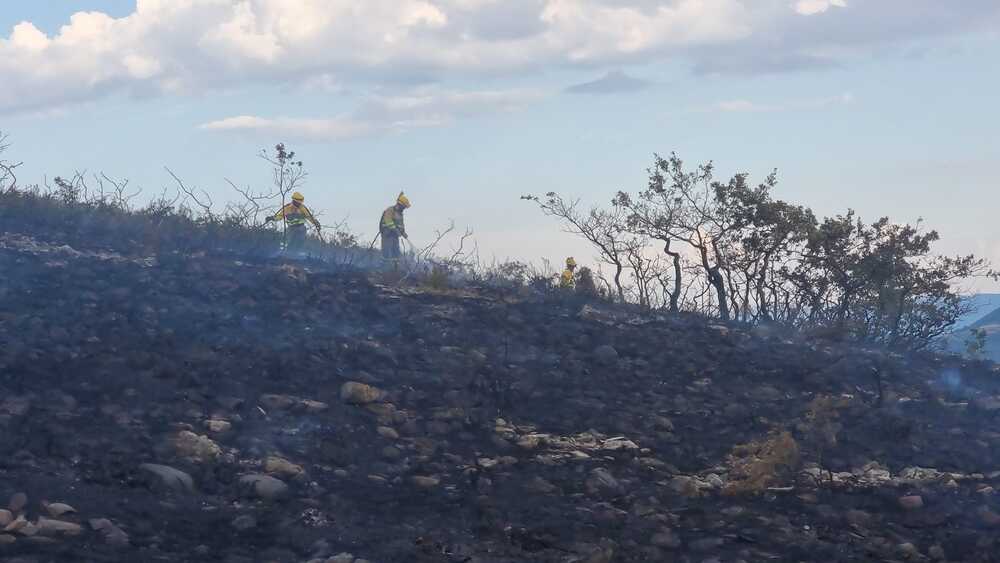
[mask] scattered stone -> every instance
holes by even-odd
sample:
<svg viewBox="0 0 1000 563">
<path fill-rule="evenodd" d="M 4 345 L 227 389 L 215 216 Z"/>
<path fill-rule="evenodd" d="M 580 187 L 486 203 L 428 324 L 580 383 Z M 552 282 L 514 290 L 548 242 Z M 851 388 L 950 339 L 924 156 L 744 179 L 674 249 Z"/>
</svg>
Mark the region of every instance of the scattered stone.
<svg viewBox="0 0 1000 563">
<path fill-rule="evenodd" d="M 130 541 L 128 535 L 120 528 L 111 521 L 107 519 L 94 519 L 88 520 L 91 528 L 100 533 L 104 539 L 106 543 L 114 547 L 125 547 L 129 545 Z"/>
<path fill-rule="evenodd" d="M 658 415 L 654 417 L 654 424 L 657 429 L 667 432 L 674 432 L 675 428 L 672 420 L 666 417 Z"/>
<path fill-rule="evenodd" d="M 377 429 L 377 433 L 381 436 L 387 439 L 391 440 L 395 440 L 399 439 L 399 435 L 397 431 L 392 428 L 385 426 L 379 426 Z"/>
<path fill-rule="evenodd" d="M 27 526 L 28 522 L 23 514 L 17 517 L 3 528 L 2 532 L 11 533 L 18 532 Z"/>
<path fill-rule="evenodd" d="M 705 482 L 714 489 L 720 489 L 724 487 L 725 483 L 721 477 L 714 473 L 712 473 L 705 476 Z"/>
<path fill-rule="evenodd" d="M 328 410 L 329 406 L 328 404 L 322 402 L 311 400 L 305 399 L 307 400 L 302 400 L 300 404 L 305 411 L 310 414 L 317 414 Z"/>
<path fill-rule="evenodd" d="M 232 423 L 228 421 L 224 420 L 214 419 L 209 420 L 205 421 L 205 425 L 208 430 L 214 433 L 219 434 L 226 433 L 232 429 Z"/>
<path fill-rule="evenodd" d="M 624 494 L 624 487 L 606 468 L 596 468 L 591 471 L 589 478 L 585 481 L 585 486 L 589 494 L 603 498 L 612 498 L 620 496 Z"/>
<path fill-rule="evenodd" d="M 388 460 L 396 460 L 402 457 L 402 452 L 399 448 L 392 446 L 386 446 L 381 450 L 382 456 Z"/>
<path fill-rule="evenodd" d="M 411 476 L 411 482 L 415 485 L 421 488 L 425 489 L 429 489 L 437 487 L 440 483 L 440 479 L 435 477 L 425 476 Z"/>
<path fill-rule="evenodd" d="M 326 563 L 354 563 L 355 559 L 353 555 L 349 553 L 342 553 L 326 560 Z"/>
<path fill-rule="evenodd" d="M 624 438 L 613 438 L 603 442 L 601 449 L 608 451 L 634 451 L 640 449 L 638 445 L 631 441 Z"/>
<path fill-rule="evenodd" d="M 257 474 L 245 475 L 240 480 L 241 483 L 252 488 L 253 492 L 260 498 L 264 500 L 273 501 L 283 498 L 288 492 L 288 485 L 279 479 L 267 475 Z"/>
<path fill-rule="evenodd" d="M 210 438 L 186 430 L 178 433 L 172 441 L 177 454 L 179 456 L 197 463 L 206 463 L 213 462 L 219 458 L 222 452 L 220 447 Z"/>
<path fill-rule="evenodd" d="M 49 514 L 52 518 L 58 518 L 66 514 L 77 513 L 76 509 L 69 505 L 64 503 L 43 503 L 43 507 Z"/>
<path fill-rule="evenodd" d="M 531 492 L 543 494 L 552 494 L 558 491 L 559 488 L 544 478 L 536 476 L 536 477 L 524 485 L 525 489 Z"/>
<path fill-rule="evenodd" d="M 4 509 L 0 509 L 0 528 L 6 527 L 8 525 L 14 520 L 14 516 L 11 511 Z"/>
<path fill-rule="evenodd" d="M 372 386 L 363 383 L 355 382 L 347 382 L 342 385 L 340 392 L 340 397 L 345 403 L 355 405 L 366 405 L 377 402 L 383 399 L 385 395 L 384 391 Z"/>
<path fill-rule="evenodd" d="M 266 394 L 259 397 L 259 402 L 263 407 L 269 411 L 287 410 L 291 408 L 300 401 L 296 398 L 288 395 Z"/>
<path fill-rule="evenodd" d="M 37 524 L 25 520 L 16 531 L 20 535 L 27 537 L 32 537 L 37 535 L 39 531 Z"/>
<path fill-rule="evenodd" d="M 671 480 L 669 485 L 671 490 L 680 495 L 686 497 L 698 497 L 701 493 L 701 487 L 697 479 L 693 477 L 680 475 L 675 477 Z"/>
<path fill-rule="evenodd" d="M 908 496 L 904 496 L 899 498 L 899 503 L 901 507 L 907 510 L 916 510 L 921 508 L 925 505 L 922 497 L 918 495 L 910 495 Z"/>
<path fill-rule="evenodd" d="M 38 521 L 37 526 L 37 532 L 42 535 L 49 536 L 76 536 L 82 533 L 82 526 L 75 523 L 41 517 Z"/>
<path fill-rule="evenodd" d="M 160 482 L 169 489 L 178 492 L 184 492 L 193 493 L 195 489 L 193 479 L 188 473 L 166 465 L 152 464 L 147 463 L 140 465 L 140 469 L 150 473 L 159 478 Z"/>
<path fill-rule="evenodd" d="M 269 456 L 264 463 L 264 470 L 266 473 L 280 475 L 278 476 L 293 478 L 303 473 L 304 469 L 300 466 L 278 456 Z"/>
<path fill-rule="evenodd" d="M 907 542 L 899 545 L 898 548 L 901 554 L 905 557 L 915 559 L 919 559 L 923 558 L 923 556 L 919 549 L 912 543 Z"/>
<path fill-rule="evenodd" d="M 941 545 L 933 545 L 928 550 L 928 556 L 936 560 L 946 560 L 947 558 L 946 552 L 944 550 Z"/>
</svg>

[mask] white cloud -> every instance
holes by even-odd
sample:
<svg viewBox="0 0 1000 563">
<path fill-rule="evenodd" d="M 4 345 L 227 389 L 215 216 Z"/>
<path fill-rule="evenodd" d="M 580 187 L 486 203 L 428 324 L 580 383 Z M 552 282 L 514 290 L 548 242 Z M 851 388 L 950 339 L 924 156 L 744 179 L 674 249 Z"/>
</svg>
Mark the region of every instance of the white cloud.
<svg viewBox="0 0 1000 563">
<path fill-rule="evenodd" d="M 323 76 L 334 77 L 338 88 L 418 79 L 432 81 L 503 75 L 533 76 L 550 68 L 621 68 L 677 56 L 689 60 L 700 73 L 773 72 L 830 66 L 850 53 L 882 41 L 911 41 L 920 36 L 965 31 L 1000 21 L 1000 4 L 993 0 L 963 0 L 961 5 L 933 0 L 884 0 L 850 5 L 849 18 L 803 18 L 796 14 L 816 14 L 849 4 L 843 0 L 701 0 L 346 0 L 137 0 L 134 12 L 118 19 L 99 12 L 79 12 L 50 37 L 28 22 L 17 24 L 5 38 L 0 31 L 0 113 L 41 110 L 118 93 L 173 94 L 238 88 L 256 82 L 283 85 L 302 84 Z"/>
<path fill-rule="evenodd" d="M 238 116 L 202 124 L 200 128 L 207 131 L 228 132 L 250 132 L 264 134 L 274 138 L 316 140 L 337 140 L 369 134 L 373 131 L 370 126 L 347 117 L 326 119 L 266 118 L 251 116 Z"/>
<path fill-rule="evenodd" d="M 540 92 L 519 90 L 503 91 L 445 91 L 435 88 L 422 88 L 402 95 L 387 97 L 382 96 L 372 97 L 351 113 L 330 118 L 267 118 L 255 116 L 236 116 L 202 124 L 200 128 L 207 131 L 261 134 L 270 138 L 299 139 L 318 141 L 333 141 L 370 135 L 390 133 L 445 125 L 458 119 L 493 113 L 512 111 L 544 95 Z"/>
<path fill-rule="evenodd" d="M 794 6 L 795 11 L 801 15 L 810 16 L 826 12 L 832 7 L 847 8 L 847 0 L 798 0 Z"/>
<path fill-rule="evenodd" d="M 714 105 L 711 109 L 715 111 L 734 113 L 748 113 L 814 110 L 830 107 L 851 105 L 855 100 L 853 93 L 846 92 L 839 95 L 820 98 L 788 101 L 774 104 L 763 104 L 743 99 L 723 101 Z"/>
</svg>

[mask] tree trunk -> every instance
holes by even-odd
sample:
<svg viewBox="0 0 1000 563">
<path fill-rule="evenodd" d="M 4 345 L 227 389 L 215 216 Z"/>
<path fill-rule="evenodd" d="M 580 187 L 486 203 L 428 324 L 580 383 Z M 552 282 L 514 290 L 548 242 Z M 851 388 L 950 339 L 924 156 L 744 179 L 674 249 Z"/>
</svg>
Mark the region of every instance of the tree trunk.
<svg viewBox="0 0 1000 563">
<path fill-rule="evenodd" d="M 706 272 L 709 284 L 715 289 L 718 302 L 718 310 L 720 319 L 726 321 L 730 320 L 730 316 L 725 281 L 721 273 L 718 265 L 713 266 L 709 262 L 707 245 L 701 244 L 698 247 L 702 261 L 702 265 Z"/>
<path fill-rule="evenodd" d="M 623 287 L 620 279 L 623 271 L 623 267 L 620 263 L 616 263 L 616 272 L 614 278 L 615 283 L 620 303 L 625 303 L 625 299 L 624 294 Z"/>
<path fill-rule="evenodd" d="M 679 301 L 682 289 L 682 272 L 680 260 L 681 256 L 679 252 L 673 252 L 670 250 L 671 244 L 671 240 L 665 240 L 664 252 L 671 257 L 674 270 L 674 287 L 670 294 L 670 310 L 675 313 L 679 311 Z"/>
</svg>

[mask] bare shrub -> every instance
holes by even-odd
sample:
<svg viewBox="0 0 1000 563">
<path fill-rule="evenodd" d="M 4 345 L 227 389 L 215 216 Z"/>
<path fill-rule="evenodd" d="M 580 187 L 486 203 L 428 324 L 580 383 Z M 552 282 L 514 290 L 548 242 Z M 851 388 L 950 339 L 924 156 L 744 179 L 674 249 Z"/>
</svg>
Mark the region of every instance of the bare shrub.
<svg viewBox="0 0 1000 563">
<path fill-rule="evenodd" d="M 797 468 L 800 462 L 800 447 L 789 431 L 774 431 L 764 440 L 751 442 L 747 444 L 735 446 L 727 459 L 730 470 L 730 479 L 723 491 L 727 495 L 760 494 L 781 481 L 783 477 Z"/>
</svg>

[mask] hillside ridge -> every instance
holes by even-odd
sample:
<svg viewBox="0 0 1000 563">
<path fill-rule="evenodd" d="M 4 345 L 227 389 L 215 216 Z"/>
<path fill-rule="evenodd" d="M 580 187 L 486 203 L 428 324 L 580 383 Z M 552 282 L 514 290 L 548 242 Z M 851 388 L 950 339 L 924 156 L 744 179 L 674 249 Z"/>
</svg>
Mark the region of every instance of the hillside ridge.
<svg viewBox="0 0 1000 563">
<path fill-rule="evenodd" d="M 922 353 L 905 356 L 766 327 L 747 328 L 690 315 L 657 314 L 564 296 L 472 287 L 438 290 L 312 263 L 201 253 L 150 256 L 83 249 L 7 232 L 0 241 L 0 500 L 12 499 L 0 525 L 0 559 L 59 561 L 394 562 L 833 561 L 886 560 L 994 561 L 1000 513 L 997 415 L 1000 411 L 1000 385 L 992 366 Z"/>
</svg>

